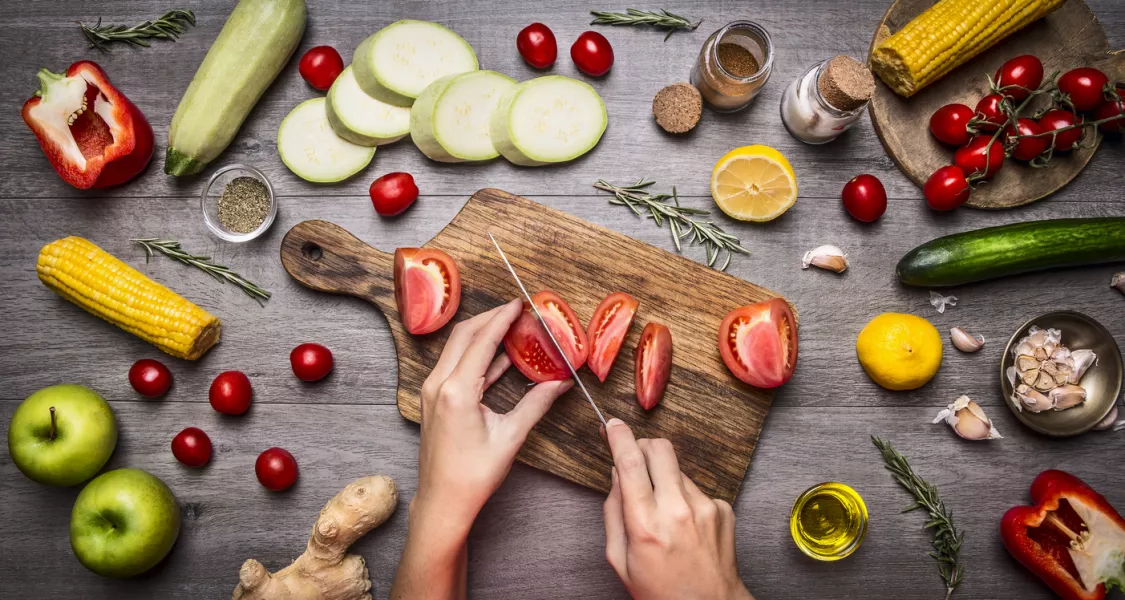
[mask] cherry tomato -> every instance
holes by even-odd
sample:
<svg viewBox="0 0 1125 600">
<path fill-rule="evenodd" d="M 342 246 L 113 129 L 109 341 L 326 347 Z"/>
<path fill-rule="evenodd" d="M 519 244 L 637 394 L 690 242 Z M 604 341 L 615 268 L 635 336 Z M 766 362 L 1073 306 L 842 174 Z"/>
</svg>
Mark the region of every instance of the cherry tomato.
<svg viewBox="0 0 1125 600">
<path fill-rule="evenodd" d="M 1033 90 L 1037 90 L 1042 83 L 1044 71 L 1042 62 L 1036 57 L 1032 55 L 1021 55 L 1006 61 L 996 72 L 994 77 L 997 87 L 1018 86 L 1003 90 L 1002 94 L 1018 102 L 1025 100 Z"/>
<path fill-rule="evenodd" d="M 798 350 L 797 324 L 789 304 L 779 297 L 735 309 L 726 315 L 719 327 L 719 350 L 724 362 L 733 375 L 743 382 L 761 388 L 775 388 L 787 382 L 792 376 L 797 362 Z"/>
<path fill-rule="evenodd" d="M 527 377 L 537 383 L 554 380 L 570 379 L 571 375 L 558 351 L 553 345 L 545 330 L 525 303 L 524 311 L 504 336 L 505 350 L 514 365 Z M 573 367 L 578 370 L 586 361 L 589 354 L 589 347 L 586 333 L 572 309 L 558 294 L 549 290 L 543 290 L 531 296 L 533 302 Z"/>
<path fill-rule="evenodd" d="M 614 60 L 613 50 L 608 40 L 602 34 L 592 31 L 586 31 L 579 36 L 571 48 L 571 57 L 578 69 L 587 74 L 595 77 L 603 75 L 609 71 L 613 64 Z"/>
<path fill-rule="evenodd" d="M 1053 131 L 1076 125 L 1080 121 L 1074 113 L 1060 109 L 1052 109 L 1043 114 L 1038 121 L 1044 131 Z M 1060 132 L 1055 135 L 1053 144 L 1056 151 L 1071 151 L 1083 136 L 1083 128 L 1077 127 Z M 1053 136 L 1044 136 L 1049 140 Z"/>
<path fill-rule="evenodd" d="M 635 352 L 635 390 L 638 403 L 646 410 L 650 410 L 662 400 L 668 383 L 672 361 L 672 340 L 670 330 L 661 323 L 649 322 L 643 330 Z"/>
<path fill-rule="evenodd" d="M 171 449 L 174 456 L 180 463 L 190 467 L 200 467 L 208 463 L 212 455 L 212 443 L 208 436 L 201 429 L 194 427 L 187 427 L 174 437 L 171 443 Z"/>
<path fill-rule="evenodd" d="M 209 401 L 214 410 L 223 414 L 240 415 L 246 412 L 250 406 L 252 398 L 252 388 L 248 377 L 240 371 L 226 371 L 218 375 L 213 381 L 209 390 Z"/>
<path fill-rule="evenodd" d="M 982 173 L 985 178 L 993 177 L 1002 167 L 1005 157 L 1002 139 L 992 140 L 992 136 L 982 135 L 973 137 L 967 145 L 957 150 L 954 155 L 954 164 L 960 168 L 963 172 L 971 175 Z"/>
<path fill-rule="evenodd" d="M 370 185 L 369 193 L 374 207 L 379 216 L 390 217 L 400 214 L 409 208 L 416 200 L 419 194 L 419 190 L 411 174 L 403 172 L 392 172 L 379 177 Z"/>
<path fill-rule="evenodd" d="M 1094 116 L 1094 120 L 1103 120 L 1112 118 L 1116 116 L 1117 118 L 1100 124 L 1099 126 L 1103 131 L 1110 132 L 1125 132 L 1125 88 L 1117 88 L 1118 99 L 1112 99 L 1106 102 L 1095 111 Z"/>
<path fill-rule="evenodd" d="M 325 377 L 332 371 L 334 364 L 332 353 L 328 348 L 322 345 L 313 343 L 305 343 L 297 346 L 291 351 L 290 360 L 294 374 L 303 381 L 308 382 L 316 381 Z"/>
<path fill-rule="evenodd" d="M 930 208 L 939 211 L 947 211 L 955 209 L 965 203 L 969 197 L 971 189 L 961 168 L 955 165 L 949 165 L 937 169 L 929 178 L 923 188 L 923 194 Z"/>
<path fill-rule="evenodd" d="M 172 375 L 169 369 L 162 363 L 153 359 L 140 359 L 133 364 L 128 373 L 129 382 L 136 392 L 147 398 L 157 398 L 163 396 L 170 388 L 172 384 Z"/>
<path fill-rule="evenodd" d="M 587 337 L 590 348 L 587 364 L 600 381 L 604 382 L 610 372 L 624 340 L 628 333 L 639 305 L 638 300 L 623 292 L 615 292 L 606 297 L 596 309 L 587 329 Z"/>
<path fill-rule="evenodd" d="M 453 258 L 443 251 L 435 249 L 400 248 L 395 251 L 394 262 L 394 284 L 396 304 L 402 323 L 408 332 L 414 335 L 422 335 L 438 330 L 451 320 L 457 311 L 461 296 L 461 281 L 458 267 Z"/>
<path fill-rule="evenodd" d="M 261 485 L 271 491 L 282 491 L 292 486 L 298 478 L 298 465 L 291 453 L 281 448 L 275 447 L 262 451 L 255 463 L 255 471 L 257 478 Z"/>
<path fill-rule="evenodd" d="M 858 221 L 869 223 L 879 219 L 885 212 L 887 205 L 887 195 L 884 187 L 878 178 L 869 174 L 862 174 L 853 178 L 846 183 L 842 191 L 843 204 L 848 213 Z"/>
<path fill-rule="evenodd" d="M 955 146 L 961 146 L 967 143 L 973 135 L 968 129 L 969 122 L 975 114 L 973 109 L 963 104 L 946 104 L 933 113 L 930 120 L 930 129 L 935 138 L 944 143 Z"/>
<path fill-rule="evenodd" d="M 1102 71 L 1095 68 L 1083 67 L 1070 70 L 1059 77 L 1057 84 L 1059 90 L 1069 98 L 1071 104 L 1076 111 L 1093 111 L 1105 102 L 1104 91 L 1109 79 Z"/>
<path fill-rule="evenodd" d="M 299 61 L 299 71 L 302 77 L 314 88 L 321 91 L 327 91 L 343 70 L 345 66 L 340 55 L 332 46 L 317 46 L 307 51 Z"/>
<path fill-rule="evenodd" d="M 522 58 L 531 66 L 538 69 L 545 69 L 553 65 L 557 58 L 557 43 L 554 34 L 546 25 L 536 22 L 522 29 L 517 36 L 517 48 Z"/>
<path fill-rule="evenodd" d="M 1007 101 L 1001 94 L 991 94 L 982 98 L 978 103 L 975 109 L 975 114 L 977 121 L 975 124 L 978 130 L 986 132 L 994 132 L 1000 128 L 1006 122 L 1008 118 L 1001 106 Z"/>
<path fill-rule="evenodd" d="M 1009 140 L 1017 140 L 1011 149 L 1011 156 L 1017 160 L 1029 161 L 1046 151 L 1050 144 L 1050 136 L 1030 137 L 1022 137 L 1043 133 L 1043 129 L 1036 121 L 1024 118 L 1019 118 L 1015 126 L 1008 126 L 1007 135 Z"/>
</svg>

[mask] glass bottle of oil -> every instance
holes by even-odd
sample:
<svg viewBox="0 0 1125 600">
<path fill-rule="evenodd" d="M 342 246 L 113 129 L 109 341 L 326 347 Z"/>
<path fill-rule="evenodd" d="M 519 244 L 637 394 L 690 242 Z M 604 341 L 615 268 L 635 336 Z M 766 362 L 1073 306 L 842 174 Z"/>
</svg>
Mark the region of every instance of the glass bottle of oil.
<svg viewBox="0 0 1125 600">
<path fill-rule="evenodd" d="M 799 549 L 812 558 L 824 561 L 834 561 L 848 556 L 858 548 L 866 534 L 868 519 L 867 509 L 860 495 L 852 488 L 842 483 L 828 482 L 811 487 L 799 496 L 792 510 L 790 522 L 791 535 Z"/>
</svg>

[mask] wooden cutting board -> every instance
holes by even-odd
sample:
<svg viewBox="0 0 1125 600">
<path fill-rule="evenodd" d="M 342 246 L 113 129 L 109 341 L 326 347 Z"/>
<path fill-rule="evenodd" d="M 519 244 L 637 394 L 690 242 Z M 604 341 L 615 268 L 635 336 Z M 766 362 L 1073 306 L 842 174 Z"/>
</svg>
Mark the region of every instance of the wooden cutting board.
<svg viewBox="0 0 1125 600">
<path fill-rule="evenodd" d="M 489 230 L 495 235 L 531 293 L 550 288 L 566 299 L 585 324 L 601 300 L 612 291 L 626 291 L 641 301 L 637 316 L 610 376 L 602 384 L 585 368 L 578 373 L 607 417 L 621 417 L 639 437 L 666 437 L 674 443 L 683 471 L 711 496 L 733 501 L 738 493 L 771 403 L 773 393 L 743 384 L 728 372 L 717 349 L 718 327 L 725 314 L 736 307 L 777 296 L 770 291 L 628 237 L 506 192 L 486 188 L 473 195 L 453 221 L 424 246 L 444 250 L 458 262 L 462 279 L 462 297 L 455 323 L 519 296 L 518 290 L 487 237 Z M 410 336 L 400 324 L 393 295 L 393 256 L 369 246 L 340 227 L 326 221 L 305 221 L 294 226 L 282 240 L 281 261 L 290 275 L 311 289 L 359 297 L 377 306 L 387 318 L 397 348 L 399 375 L 397 403 L 402 416 L 417 423 L 421 420 L 419 389 L 439 356 L 453 323 L 428 336 Z M 609 491 L 611 457 L 599 434 L 599 421 L 579 390 L 573 389 L 559 400 L 531 434 L 518 457 L 519 461 L 597 490 Z M 633 351 L 645 322 L 663 322 L 672 332 L 674 351 L 670 382 L 663 402 L 651 411 L 642 410 L 635 401 Z M 485 395 L 485 403 L 499 412 L 509 411 L 528 389 L 528 381 L 514 367 Z"/>
</svg>

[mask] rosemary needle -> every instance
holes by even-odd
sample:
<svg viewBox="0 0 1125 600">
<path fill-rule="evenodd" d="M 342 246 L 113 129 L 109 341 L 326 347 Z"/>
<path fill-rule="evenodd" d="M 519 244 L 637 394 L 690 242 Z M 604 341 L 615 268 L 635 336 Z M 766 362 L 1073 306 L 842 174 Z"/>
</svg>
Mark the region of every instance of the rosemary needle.
<svg viewBox="0 0 1125 600">
<path fill-rule="evenodd" d="M 175 40 L 189 26 L 195 26 L 195 17 L 193 11 L 176 9 L 169 11 L 154 21 L 145 21 L 139 24 L 129 27 L 122 25 L 109 25 L 103 26 L 100 17 L 95 25 L 89 26 L 78 22 L 82 31 L 91 42 L 90 47 L 105 51 L 110 42 L 121 42 L 142 47 L 149 47 L 148 38 L 166 39 Z"/>
<path fill-rule="evenodd" d="M 231 282 L 237 286 L 245 293 L 254 299 L 261 305 L 263 300 L 270 298 L 271 293 L 246 279 L 234 272 L 230 268 L 212 263 L 209 256 L 193 255 L 183 250 L 179 242 L 154 238 L 143 238 L 130 240 L 144 247 L 146 254 L 146 263 L 156 251 L 182 263 L 193 266 L 203 271 L 221 283 Z"/>
<path fill-rule="evenodd" d="M 702 18 L 694 22 L 687 18 L 664 9 L 657 11 L 645 11 L 629 8 L 623 13 L 607 11 L 590 11 L 594 18 L 590 24 L 626 25 L 633 26 L 651 26 L 656 28 L 669 30 L 665 36 L 665 41 L 677 30 L 683 29 L 689 31 L 695 30 L 702 22 Z"/>
</svg>

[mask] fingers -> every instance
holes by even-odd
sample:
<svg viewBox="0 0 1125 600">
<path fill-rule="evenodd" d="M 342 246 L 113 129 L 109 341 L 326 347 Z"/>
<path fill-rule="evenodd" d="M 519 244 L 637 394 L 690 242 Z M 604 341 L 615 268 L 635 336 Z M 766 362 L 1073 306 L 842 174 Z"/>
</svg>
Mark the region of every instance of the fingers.
<svg viewBox="0 0 1125 600">
<path fill-rule="evenodd" d="M 671 442 L 665 439 L 642 439 L 638 444 L 645 458 L 654 491 L 654 495 L 658 504 L 673 507 L 679 505 L 686 506 L 685 493 L 682 482 L 683 477 L 680 471 L 677 458 Z"/>
<path fill-rule="evenodd" d="M 698 512 L 698 508 L 715 502 L 700 490 L 692 480 L 685 475 L 681 474 L 681 483 L 685 497 L 692 508 Z"/>
<path fill-rule="evenodd" d="M 624 580 L 625 576 L 626 552 L 626 536 L 620 487 L 615 467 L 611 473 L 613 484 L 603 506 L 603 511 L 606 530 L 606 559 L 618 575 Z"/>
<path fill-rule="evenodd" d="M 730 504 L 723 500 L 718 499 L 712 501 L 716 506 L 718 510 L 719 526 L 719 539 L 720 549 L 722 550 L 734 560 L 735 552 L 735 516 L 732 508 Z"/>
<path fill-rule="evenodd" d="M 437 384 L 444 382 L 453 371 L 475 335 L 497 313 L 508 304 L 505 304 L 474 316 L 459 323 L 454 327 L 442 351 L 441 355 L 430 376 Z"/>
<path fill-rule="evenodd" d="M 623 506 L 623 512 L 627 528 L 643 523 L 655 507 L 655 498 L 644 455 L 637 443 L 632 432 L 626 424 L 619 419 L 613 418 L 607 422 L 607 436 L 618 476 Z"/>
<path fill-rule="evenodd" d="M 510 358 L 506 352 L 502 352 L 495 356 L 495 357 L 485 373 L 484 378 L 484 390 L 486 390 L 500 378 L 512 365 Z"/>
<path fill-rule="evenodd" d="M 513 439 L 518 440 L 521 444 L 531 430 L 548 411 L 556 399 L 570 389 L 573 385 L 573 380 L 545 382 L 535 385 L 503 419 Z"/>
<path fill-rule="evenodd" d="M 514 300 L 499 308 L 484 325 L 477 330 L 465 349 L 450 377 L 461 382 L 472 382 L 480 380 L 485 374 L 490 364 L 496 356 L 497 349 L 513 322 L 518 318 L 523 309 L 522 301 Z"/>
</svg>

